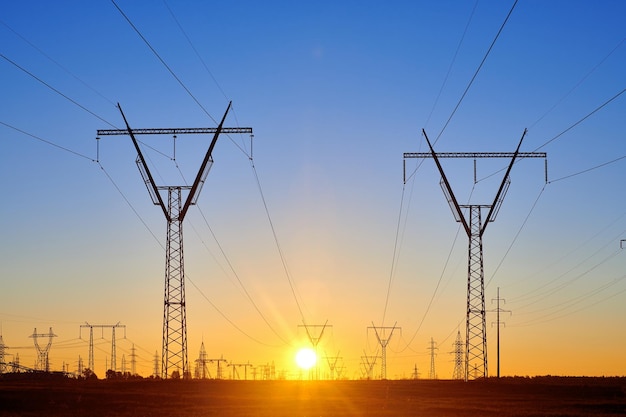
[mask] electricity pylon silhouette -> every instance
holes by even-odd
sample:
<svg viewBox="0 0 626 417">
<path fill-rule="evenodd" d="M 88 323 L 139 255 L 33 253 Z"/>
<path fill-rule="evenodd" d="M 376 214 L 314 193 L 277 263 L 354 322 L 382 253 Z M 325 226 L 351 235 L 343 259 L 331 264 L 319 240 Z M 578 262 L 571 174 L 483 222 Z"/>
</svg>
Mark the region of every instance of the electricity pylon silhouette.
<svg viewBox="0 0 626 417">
<path fill-rule="evenodd" d="M 394 326 L 375 326 L 372 322 L 372 326 L 367 329 L 373 329 L 375 333 L 382 350 L 381 357 L 382 357 L 381 364 L 381 379 L 385 380 L 387 377 L 386 371 L 387 366 L 386 355 L 386 348 L 392 336 L 395 329 L 401 329 L 394 324 Z M 385 332 L 389 331 L 388 336 Z"/>
<path fill-rule="evenodd" d="M 304 327 L 306 331 L 309 340 L 311 344 L 314 349 L 316 357 L 316 361 L 314 367 L 315 375 L 315 379 L 319 379 L 319 368 L 317 358 L 318 356 L 317 347 L 323 336 L 325 329 L 333 326 L 328 324 L 328 319 L 323 325 L 315 324 L 306 324 L 298 325 L 298 327 Z M 319 335 L 315 336 L 316 333 L 312 333 L 311 330 L 321 328 Z"/>
<path fill-rule="evenodd" d="M 484 278 L 482 237 L 488 224 L 494 221 L 510 184 L 509 176 L 513 165 L 518 157 L 523 158 L 546 158 L 546 153 L 528 152 L 523 153 L 519 151 L 527 130 L 524 131 L 515 152 L 470 152 L 436 153 L 426 134 L 425 130 L 421 130 L 431 151 L 427 153 L 405 153 L 403 158 L 433 158 L 441 176 L 440 184 L 457 222 L 461 222 L 464 229 L 469 239 L 468 256 L 468 271 L 466 313 L 465 379 L 484 378 L 488 377 L 486 326 L 486 316 L 484 292 Z M 443 157 L 454 158 L 512 158 L 492 204 L 488 205 L 460 205 L 453 192 L 439 160 Z M 463 209 L 469 210 L 469 222 L 464 213 Z M 484 222 L 482 216 L 483 210 L 488 210 Z M 474 367 L 470 375 L 469 369 L 470 363 Z"/>
<path fill-rule="evenodd" d="M 339 351 L 337 355 L 333 357 L 325 356 L 325 358 L 327 361 L 329 367 L 330 373 L 330 380 L 334 380 L 335 378 L 335 371 L 337 368 L 337 363 L 339 359 L 343 359 L 339 355 Z"/>
<path fill-rule="evenodd" d="M 377 357 L 379 356 L 373 355 L 375 356 L 368 356 L 365 351 L 365 356 L 361 356 L 362 362 L 361 360 L 361 365 L 362 365 L 365 372 L 365 375 L 366 379 L 371 380 L 373 379 L 373 369 L 375 365 Z"/>
<path fill-rule="evenodd" d="M 50 371 L 49 360 L 48 354 L 52 344 L 52 338 L 58 336 L 53 333 L 51 326 L 48 334 L 38 334 L 35 327 L 33 334 L 28 337 L 33 338 L 35 347 L 38 353 L 38 356 L 36 365 L 36 369 L 48 372 Z M 43 337 L 47 337 L 49 342 L 44 346 L 39 345 L 38 339 Z"/>
<path fill-rule="evenodd" d="M 436 344 L 431 336 L 431 340 L 428 349 L 431 353 L 430 354 L 430 362 L 429 379 L 437 379 L 437 377 L 435 365 L 435 358 L 436 354 L 435 352 L 439 348 L 435 346 Z"/>
<path fill-rule="evenodd" d="M 456 337 L 454 344 L 453 342 L 454 365 L 452 379 L 459 380 L 464 379 L 464 345 L 461 336 L 460 330 L 459 330 Z"/>
<path fill-rule="evenodd" d="M 91 371 L 95 371 L 94 354 L 94 349 L 93 328 L 99 328 L 103 330 L 105 328 L 112 328 L 111 359 L 111 365 L 110 369 L 116 372 L 116 334 L 115 329 L 119 327 L 124 329 L 124 333 L 126 330 L 126 326 L 120 324 L 120 322 L 112 325 L 106 324 L 100 324 L 92 325 L 87 322 L 83 325 L 80 325 L 80 332 L 81 330 L 80 338 L 82 338 L 82 328 L 89 328 L 89 332 L 90 336 L 89 340 L 88 367 Z M 125 333 L 124 338 L 127 337 Z"/>
<path fill-rule="evenodd" d="M 500 312 L 506 312 L 511 313 L 511 310 L 505 310 L 500 308 L 500 302 L 506 302 L 504 299 L 500 298 L 500 289 L 498 286 L 497 291 L 497 298 L 491 300 L 497 302 L 497 307 L 495 311 L 497 314 L 497 320 L 495 323 L 497 327 L 497 378 L 500 378 L 500 326 L 506 324 L 500 320 Z"/>
<path fill-rule="evenodd" d="M 212 152 L 220 133 L 252 133 L 252 128 L 224 128 L 223 124 L 232 104 L 230 102 L 217 128 L 176 128 L 154 129 L 131 129 L 120 105 L 118 107 L 127 129 L 98 130 L 98 136 L 111 135 L 129 135 L 138 154 L 136 162 L 154 205 L 160 206 L 167 221 L 166 256 L 161 371 L 161 378 L 168 378 L 172 371 L 182 372 L 182 377 L 186 379 L 191 378 L 188 361 L 187 340 L 183 235 L 183 221 L 190 206 L 196 204 L 200 192 L 213 162 Z M 144 134 L 201 134 L 204 133 L 213 133 L 214 135 L 192 186 L 157 186 L 145 160 L 135 135 Z M 161 191 L 167 192 L 167 205 L 161 195 Z M 183 202 L 183 191 L 189 193 Z"/>
</svg>

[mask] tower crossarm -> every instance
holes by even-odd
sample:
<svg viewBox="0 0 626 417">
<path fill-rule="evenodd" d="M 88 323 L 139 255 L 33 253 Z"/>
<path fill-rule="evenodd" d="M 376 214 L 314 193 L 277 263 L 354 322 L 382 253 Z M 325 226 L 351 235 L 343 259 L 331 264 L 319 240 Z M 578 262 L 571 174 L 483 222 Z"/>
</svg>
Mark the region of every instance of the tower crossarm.
<svg viewBox="0 0 626 417">
<path fill-rule="evenodd" d="M 192 134 L 215 134 L 219 128 L 216 127 L 201 127 L 197 128 L 148 128 L 130 129 L 134 135 L 156 135 L 165 134 L 169 135 Z M 226 134 L 252 134 L 254 130 L 250 127 L 221 127 L 221 133 Z M 96 131 L 98 136 L 130 135 L 127 129 L 101 129 Z"/>
<path fill-rule="evenodd" d="M 440 158 L 512 158 L 515 154 L 515 152 L 437 152 L 437 157 Z M 519 152 L 516 157 L 520 159 L 525 158 L 546 158 L 547 154 L 544 152 Z M 429 152 L 407 152 L 403 154 L 403 158 L 431 158 L 434 156 Z"/>
</svg>

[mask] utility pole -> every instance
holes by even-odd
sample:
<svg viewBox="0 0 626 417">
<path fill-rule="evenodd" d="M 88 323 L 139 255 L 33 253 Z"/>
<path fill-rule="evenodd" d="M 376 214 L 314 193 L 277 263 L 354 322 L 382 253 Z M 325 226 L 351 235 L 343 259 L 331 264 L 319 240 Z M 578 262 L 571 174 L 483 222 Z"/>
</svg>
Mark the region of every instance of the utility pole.
<svg viewBox="0 0 626 417">
<path fill-rule="evenodd" d="M 153 202 L 160 207 L 167 221 L 165 276 L 161 374 L 162 378 L 168 378 L 173 370 L 181 370 L 183 379 L 191 378 L 188 362 L 185 287 L 183 244 L 183 221 L 190 206 L 196 204 L 200 192 L 213 162 L 212 152 L 220 133 L 252 133 L 252 128 L 224 128 L 223 124 L 232 104 L 230 102 L 217 128 L 175 128 L 153 129 L 131 129 L 119 103 L 118 107 L 127 129 L 97 130 L 98 137 L 106 135 L 129 135 L 137 153 L 136 163 Z M 148 134 L 167 134 L 171 135 L 186 134 L 204 134 L 213 133 L 214 135 L 192 186 L 157 186 L 147 164 L 135 135 Z M 167 191 L 167 206 L 161 193 Z M 183 191 L 189 193 L 183 202 Z"/>
<path fill-rule="evenodd" d="M 464 373 L 464 344 L 461 338 L 461 334 L 459 329 L 455 341 L 453 344 L 454 364 L 452 379 L 461 380 L 465 378 Z"/>
<path fill-rule="evenodd" d="M 462 152 L 436 153 L 426 134 L 425 130 L 421 130 L 429 146 L 430 152 L 424 153 L 404 153 L 404 158 L 433 158 L 441 176 L 440 185 L 451 208 L 456 221 L 461 223 L 469 239 L 468 252 L 468 270 L 466 312 L 466 328 L 465 379 L 484 378 L 488 376 L 486 326 L 486 315 L 484 291 L 483 247 L 482 242 L 483 235 L 488 224 L 494 221 L 500 208 L 510 184 L 510 172 L 517 158 L 546 158 L 546 153 L 519 151 L 527 130 L 524 131 L 515 152 Z M 488 205 L 460 205 L 438 159 L 442 158 L 509 158 L 510 156 L 511 160 L 492 204 Z M 469 372 L 470 362 L 475 366 L 473 372 Z M 469 211 L 469 221 L 465 215 L 463 210 Z M 488 211 L 484 221 L 482 216 L 484 210 Z M 474 180 L 476 183 L 476 171 L 474 171 Z"/>
<path fill-rule="evenodd" d="M 506 302 L 505 300 L 500 298 L 500 289 L 498 286 L 497 291 L 497 298 L 492 299 L 492 303 L 497 300 L 497 307 L 495 311 L 497 314 L 497 320 L 495 323 L 497 327 L 497 378 L 500 378 L 500 326 L 506 324 L 500 321 L 500 312 L 506 312 L 511 313 L 511 310 L 505 310 L 500 308 L 500 302 Z"/>
<path fill-rule="evenodd" d="M 308 338 L 315 352 L 316 357 L 315 368 L 315 379 L 319 379 L 319 368 L 317 358 L 317 347 L 323 336 L 324 332 L 326 328 L 330 328 L 333 326 L 328 324 L 328 319 L 323 325 L 319 324 L 308 324 L 304 323 L 297 326 L 305 328 Z M 318 333 L 317 329 L 320 329 Z"/>
<path fill-rule="evenodd" d="M 437 379 L 437 376 L 435 368 L 435 358 L 436 354 L 435 351 L 439 349 L 435 345 L 435 343 L 432 337 L 429 345 L 428 350 L 430 350 L 430 364 L 429 379 Z"/>
<path fill-rule="evenodd" d="M 387 379 L 386 370 L 386 348 L 393 334 L 394 330 L 398 329 L 401 330 L 401 328 L 396 326 L 397 322 L 392 326 L 375 326 L 374 323 L 368 329 L 373 329 L 376 335 L 378 341 L 382 349 L 381 379 Z"/>
<path fill-rule="evenodd" d="M 33 338 L 35 347 L 38 353 L 38 357 L 36 367 L 36 369 L 45 371 L 46 372 L 50 372 L 49 361 L 48 354 L 52 344 L 52 338 L 58 336 L 53 333 L 51 326 L 48 334 L 38 334 L 35 327 L 33 334 L 28 337 Z M 44 346 L 40 346 L 37 338 L 47 337 L 49 342 Z"/>
</svg>

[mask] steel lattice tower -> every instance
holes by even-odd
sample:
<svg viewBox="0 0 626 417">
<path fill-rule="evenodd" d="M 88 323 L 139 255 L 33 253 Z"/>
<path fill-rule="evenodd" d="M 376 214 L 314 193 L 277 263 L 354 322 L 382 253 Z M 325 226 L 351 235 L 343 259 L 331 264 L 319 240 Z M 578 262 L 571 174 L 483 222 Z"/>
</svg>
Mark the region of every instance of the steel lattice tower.
<svg viewBox="0 0 626 417">
<path fill-rule="evenodd" d="M 387 372 L 386 349 L 395 329 L 401 329 L 394 324 L 394 326 L 375 326 L 372 322 L 372 326 L 367 329 L 373 329 L 379 343 L 381 347 L 381 379 L 383 380 L 387 379 Z M 385 332 L 389 331 L 388 336 Z"/>
<path fill-rule="evenodd" d="M 464 345 L 461 338 L 461 334 L 459 330 L 455 341 L 453 345 L 454 363 L 454 367 L 453 372 L 452 379 L 459 380 L 464 379 L 465 372 L 464 361 Z"/>
<path fill-rule="evenodd" d="M 35 347 L 38 353 L 36 369 L 46 371 L 44 372 L 49 372 L 50 370 L 48 354 L 52 344 L 52 338 L 58 336 L 53 333 L 51 326 L 48 334 L 38 334 L 35 327 L 33 334 L 29 337 L 33 338 Z M 43 337 L 47 337 L 48 341 L 45 347 L 40 346 L 37 339 Z"/>
<path fill-rule="evenodd" d="M 468 253 L 468 264 L 467 299 L 466 308 L 466 349 L 465 372 L 467 376 L 469 363 L 477 369 L 477 373 L 487 378 L 488 372 L 486 328 L 486 316 L 484 292 L 484 279 L 483 256 L 481 210 L 491 206 L 468 205 L 470 216 L 470 229 Z"/>
<path fill-rule="evenodd" d="M 527 130 L 523 133 L 515 152 L 470 152 L 436 153 L 433 148 L 424 130 L 421 130 L 431 151 L 427 153 L 405 153 L 403 158 L 433 158 L 441 175 L 441 180 L 440 184 L 457 222 L 461 222 L 469 239 L 468 252 L 468 265 L 466 319 L 465 379 L 484 378 L 488 377 L 486 331 L 486 314 L 484 296 L 484 278 L 482 237 L 488 224 L 494 221 L 510 184 L 509 175 L 516 158 L 546 158 L 546 154 L 537 152 L 518 152 Z M 460 205 L 455 196 L 439 161 L 441 157 L 454 158 L 511 158 L 510 162 L 492 205 Z M 483 222 L 482 218 L 482 209 L 488 209 L 488 214 Z M 469 223 L 464 214 L 463 209 L 469 210 Z"/>
<path fill-rule="evenodd" d="M 119 103 L 118 107 L 126 125 L 126 129 L 97 130 L 98 136 L 115 135 L 129 135 L 137 152 L 137 165 L 154 204 L 160 206 L 167 221 L 166 261 L 161 370 L 161 378 L 168 378 L 173 371 L 178 371 L 183 378 L 191 378 L 188 360 L 187 345 L 186 310 L 184 282 L 183 229 L 183 221 L 190 206 L 195 204 L 213 162 L 212 152 L 220 133 L 252 133 L 252 128 L 224 128 L 223 124 L 232 105 L 230 101 L 222 119 L 217 128 L 173 128 L 131 129 Z M 144 158 L 135 135 L 182 134 L 205 134 L 213 132 L 214 135 L 193 184 L 189 186 L 157 186 Z M 167 207 L 161 194 L 167 190 Z M 182 197 L 183 192 L 187 193 L 186 199 Z"/>
<path fill-rule="evenodd" d="M 182 207 L 182 187 L 166 187 L 168 194 L 168 215 L 167 228 L 165 282 L 162 348 L 161 374 L 165 378 L 169 377 L 171 370 L 178 370 L 183 373 L 183 377 L 187 378 L 188 367 L 185 294 L 184 281 L 184 266 L 182 221 L 180 214 Z"/>
<path fill-rule="evenodd" d="M 4 373 L 6 371 L 5 352 L 6 346 L 4 343 L 1 331 L 1 327 L 0 330 L 0 374 Z"/>
</svg>

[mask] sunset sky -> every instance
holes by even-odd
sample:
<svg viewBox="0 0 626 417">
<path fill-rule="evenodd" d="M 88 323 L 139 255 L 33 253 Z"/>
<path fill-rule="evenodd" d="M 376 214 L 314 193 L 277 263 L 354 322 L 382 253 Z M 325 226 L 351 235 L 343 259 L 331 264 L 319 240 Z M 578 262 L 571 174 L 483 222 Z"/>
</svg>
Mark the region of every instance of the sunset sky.
<svg viewBox="0 0 626 417">
<path fill-rule="evenodd" d="M 89 334 L 80 324 L 125 324 L 117 331 L 118 369 L 124 354 L 129 369 L 132 344 L 137 348 L 137 371 L 144 376 L 152 374 L 154 353 L 161 355 L 166 225 L 161 209 L 153 205 L 135 164 L 136 153 L 128 136 L 95 137 L 98 129 L 124 128 L 119 102 L 132 128 L 215 127 L 232 99 L 225 127 L 253 127 L 253 144 L 247 135 L 221 135 L 213 152 L 214 162 L 196 206 L 191 208 L 184 223 L 184 236 L 189 363 L 193 365 L 203 341 L 209 357 L 260 366 L 272 363 L 288 377 L 299 377 L 294 358 L 299 348 L 309 345 L 303 325 L 328 325 L 318 347 L 321 374 L 329 372 L 324 356 L 338 356 L 345 378 L 363 376 L 362 357 L 381 355 L 373 327 L 396 327 L 387 347 L 388 378 L 410 377 L 416 365 L 421 378 L 429 376 L 431 337 L 435 344 L 437 377 L 452 377 L 453 344 L 458 331 L 465 335 L 468 240 L 448 207 L 433 159 L 403 159 L 403 152 L 427 152 L 423 128 L 438 152 L 513 152 L 526 128 L 522 152 L 547 152 L 547 178 L 543 159 L 521 159 L 511 170 L 511 184 L 496 221 L 488 226 L 483 239 L 490 375 L 496 375 L 496 300 L 500 287 L 501 313 L 501 371 L 503 375 L 626 375 L 626 243 L 626 197 L 624 193 L 626 111 L 626 3 L 619 1 L 469 1 L 266 1 L 40 1 L 0 2 L 0 184 L 3 196 L 0 212 L 0 318 L 2 339 L 23 366 L 34 366 L 33 331 L 56 334 L 49 355 L 52 368 L 76 370 L 79 354 L 87 363 Z M 184 185 L 194 179 L 211 137 L 190 135 L 174 138 L 164 135 L 139 138 L 158 185 Z M 480 158 L 475 165 L 472 159 L 441 159 L 453 190 L 462 204 L 491 204 L 509 160 Z M 111 330 L 96 331 L 96 373 L 103 378 L 111 347 Z M 379 358 L 373 375 L 380 376 Z"/>
</svg>

